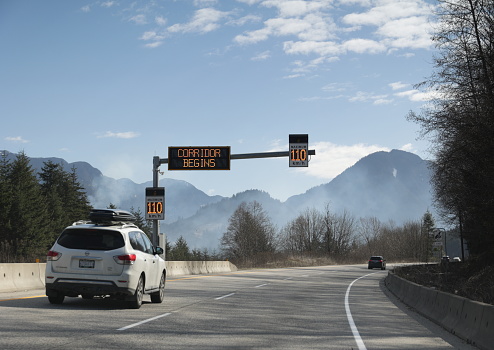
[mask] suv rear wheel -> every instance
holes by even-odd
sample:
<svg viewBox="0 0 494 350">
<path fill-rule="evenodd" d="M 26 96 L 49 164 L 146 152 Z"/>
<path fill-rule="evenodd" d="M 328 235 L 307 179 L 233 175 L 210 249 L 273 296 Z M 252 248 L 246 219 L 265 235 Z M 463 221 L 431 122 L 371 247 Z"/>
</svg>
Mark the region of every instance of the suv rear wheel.
<svg viewBox="0 0 494 350">
<path fill-rule="evenodd" d="M 143 278 L 141 275 L 140 277 L 134 294 L 129 302 L 129 307 L 133 309 L 138 309 L 141 307 L 143 299 L 144 289 L 144 283 Z"/>
<path fill-rule="evenodd" d="M 160 291 L 151 294 L 151 301 L 154 303 L 162 303 L 163 299 L 164 301 L 165 284 L 166 278 L 165 273 L 162 273 L 160 281 L 159 290 Z"/>
<path fill-rule="evenodd" d="M 51 304 L 62 304 L 64 300 L 65 296 L 63 294 L 55 293 L 57 294 L 48 295 L 48 299 Z"/>
</svg>

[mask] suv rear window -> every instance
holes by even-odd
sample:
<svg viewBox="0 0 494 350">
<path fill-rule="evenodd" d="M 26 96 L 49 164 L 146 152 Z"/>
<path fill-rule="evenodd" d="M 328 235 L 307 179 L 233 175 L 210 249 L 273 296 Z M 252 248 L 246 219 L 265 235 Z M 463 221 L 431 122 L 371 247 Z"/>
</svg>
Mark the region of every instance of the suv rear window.
<svg viewBox="0 0 494 350">
<path fill-rule="evenodd" d="M 58 244 L 66 248 L 72 249 L 91 250 L 111 250 L 123 247 L 125 244 L 122 234 L 118 231 L 86 229 L 65 229 L 58 239 Z"/>
<path fill-rule="evenodd" d="M 369 259 L 371 260 L 380 260 L 383 258 L 379 256 L 374 256 Z"/>
</svg>

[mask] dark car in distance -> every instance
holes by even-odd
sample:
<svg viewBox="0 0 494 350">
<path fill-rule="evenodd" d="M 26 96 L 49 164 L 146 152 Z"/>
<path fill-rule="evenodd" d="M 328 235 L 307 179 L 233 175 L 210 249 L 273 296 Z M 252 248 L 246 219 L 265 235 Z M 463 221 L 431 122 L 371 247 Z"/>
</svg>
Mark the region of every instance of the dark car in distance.
<svg viewBox="0 0 494 350">
<path fill-rule="evenodd" d="M 386 260 L 381 256 L 373 256 L 369 259 L 368 264 L 368 269 L 379 268 L 382 270 L 385 270 L 386 268 Z"/>
</svg>

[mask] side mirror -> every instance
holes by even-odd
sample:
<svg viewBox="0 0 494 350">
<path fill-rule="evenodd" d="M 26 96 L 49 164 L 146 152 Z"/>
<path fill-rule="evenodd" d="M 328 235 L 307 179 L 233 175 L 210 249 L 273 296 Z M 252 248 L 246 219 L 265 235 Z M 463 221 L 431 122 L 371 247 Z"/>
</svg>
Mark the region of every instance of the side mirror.
<svg viewBox="0 0 494 350">
<path fill-rule="evenodd" d="M 162 255 L 164 252 L 163 248 L 159 247 L 155 247 L 155 251 L 154 253 L 158 255 Z"/>
</svg>

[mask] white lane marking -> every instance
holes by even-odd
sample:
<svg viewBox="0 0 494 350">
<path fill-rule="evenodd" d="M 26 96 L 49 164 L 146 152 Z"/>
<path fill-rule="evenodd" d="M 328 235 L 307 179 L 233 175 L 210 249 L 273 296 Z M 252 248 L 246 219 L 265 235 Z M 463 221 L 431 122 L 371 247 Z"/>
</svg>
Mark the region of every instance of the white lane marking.
<svg viewBox="0 0 494 350">
<path fill-rule="evenodd" d="M 354 322 L 352 315 L 350 311 L 349 303 L 348 299 L 349 299 L 350 290 L 353 284 L 357 281 L 363 278 L 378 272 L 374 272 L 363 276 L 358 278 L 351 282 L 346 291 L 345 298 L 345 308 L 347 316 L 348 321 L 359 350 L 367 350 L 367 349 L 361 338 L 357 328 Z"/>
<path fill-rule="evenodd" d="M 235 293 L 231 293 L 226 295 L 225 295 L 215 298 L 215 300 L 219 300 L 235 295 Z"/>
<path fill-rule="evenodd" d="M 127 326 L 117 329 L 117 331 L 123 331 L 149 322 L 153 321 L 157 319 L 171 315 L 171 313 L 167 313 L 160 315 L 144 320 Z"/>
<path fill-rule="evenodd" d="M 285 278 L 284 280 L 291 280 L 293 278 L 291 277 L 287 277 L 289 278 Z"/>
<path fill-rule="evenodd" d="M 258 288 L 268 285 L 268 283 L 266 283 L 264 284 L 258 285 L 253 288 Z"/>
</svg>

